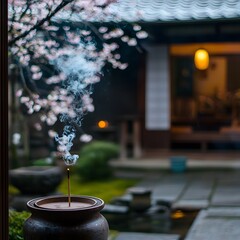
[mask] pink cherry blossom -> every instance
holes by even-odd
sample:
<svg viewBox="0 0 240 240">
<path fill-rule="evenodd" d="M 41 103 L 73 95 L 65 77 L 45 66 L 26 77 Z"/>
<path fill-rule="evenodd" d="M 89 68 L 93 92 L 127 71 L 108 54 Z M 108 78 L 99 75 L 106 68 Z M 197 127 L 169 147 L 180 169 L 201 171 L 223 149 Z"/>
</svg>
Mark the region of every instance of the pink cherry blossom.
<svg viewBox="0 0 240 240">
<path fill-rule="evenodd" d="M 16 92 L 16 97 L 18 97 L 21 104 L 25 105 L 29 114 L 39 113 L 40 123 L 36 123 L 35 127 L 40 131 L 43 123 L 53 127 L 58 120 L 73 122 L 80 125 L 82 116 L 88 112 L 94 111 L 94 105 L 91 96 L 91 85 L 101 81 L 101 70 L 106 63 L 110 63 L 113 68 L 117 68 L 123 70 L 129 65 L 121 61 L 121 56 L 118 52 L 119 48 L 119 40 L 125 44 L 131 46 L 136 46 L 138 43 L 137 39 L 147 38 L 147 33 L 137 24 L 132 25 L 133 32 L 135 32 L 136 36 L 128 36 L 123 29 L 117 27 L 113 28 L 104 26 L 105 19 L 116 19 L 116 22 L 122 21 L 119 15 L 110 8 L 113 4 L 117 5 L 117 0 L 71 0 L 67 1 L 57 0 L 28 1 L 24 0 L 9 0 L 8 5 L 9 53 L 11 61 L 16 64 L 20 74 L 19 78 L 23 84 Z M 66 164 L 73 164 L 79 156 L 69 154 L 75 133 L 70 131 L 70 133 L 65 129 L 62 137 L 58 137 L 58 150 L 65 155 Z M 86 29 L 76 28 L 72 22 L 86 22 Z M 91 26 L 91 20 L 103 22 L 102 26 L 98 28 Z M 83 134 L 80 138 L 81 141 L 91 141 L 91 136 Z M 50 137 L 56 137 L 57 133 L 51 130 L 48 133 Z M 68 59 L 69 61 L 62 61 L 62 64 L 56 65 L 62 59 Z M 100 39 L 101 44 L 95 44 L 96 38 Z M 26 85 L 29 81 L 34 90 Z M 77 77 L 74 81 L 70 81 L 73 76 Z M 47 86 L 49 87 L 42 89 L 38 86 Z M 65 71 L 67 67 L 73 71 Z M 78 56 L 82 56 L 81 60 Z M 69 60 L 76 60 L 72 62 Z"/>
</svg>

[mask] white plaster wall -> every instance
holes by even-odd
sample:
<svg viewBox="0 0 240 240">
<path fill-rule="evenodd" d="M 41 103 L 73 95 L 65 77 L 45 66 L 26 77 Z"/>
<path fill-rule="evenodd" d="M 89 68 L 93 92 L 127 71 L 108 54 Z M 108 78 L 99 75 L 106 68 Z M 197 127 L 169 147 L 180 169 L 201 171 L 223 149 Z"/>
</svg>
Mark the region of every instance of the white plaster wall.
<svg viewBox="0 0 240 240">
<path fill-rule="evenodd" d="M 152 46 L 147 48 L 148 52 L 147 59 L 146 87 L 146 117 L 145 115 L 146 122 L 146 126 L 145 126 L 147 130 L 170 130 L 170 90 L 169 67 L 169 56 L 168 49 L 167 45 L 162 45 L 160 46 Z"/>
</svg>

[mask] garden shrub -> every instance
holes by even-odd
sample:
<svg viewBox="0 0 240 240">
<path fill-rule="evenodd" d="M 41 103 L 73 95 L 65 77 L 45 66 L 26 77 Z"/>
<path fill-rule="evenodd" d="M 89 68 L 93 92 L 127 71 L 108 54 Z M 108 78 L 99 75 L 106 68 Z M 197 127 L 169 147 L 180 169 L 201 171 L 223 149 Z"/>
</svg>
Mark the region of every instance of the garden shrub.
<svg viewBox="0 0 240 240">
<path fill-rule="evenodd" d="M 100 141 L 93 141 L 82 148 L 80 152 L 80 157 L 77 164 L 76 168 L 82 179 L 87 181 L 92 180 L 96 180 L 105 179 L 110 177 L 112 172 L 108 162 L 111 158 L 117 157 L 119 153 L 119 149 L 118 145 L 110 142 Z"/>
<path fill-rule="evenodd" d="M 30 213 L 25 211 L 21 212 L 13 211 L 15 210 L 10 210 L 9 213 L 9 240 L 23 240 L 23 224 L 26 219 L 30 216 Z"/>
<path fill-rule="evenodd" d="M 119 146 L 116 144 L 111 142 L 103 141 L 94 141 L 90 143 L 83 146 L 80 152 L 80 155 L 86 155 L 93 152 L 100 153 L 102 153 L 105 157 L 109 159 L 115 157 L 117 157 L 119 153 Z"/>
</svg>

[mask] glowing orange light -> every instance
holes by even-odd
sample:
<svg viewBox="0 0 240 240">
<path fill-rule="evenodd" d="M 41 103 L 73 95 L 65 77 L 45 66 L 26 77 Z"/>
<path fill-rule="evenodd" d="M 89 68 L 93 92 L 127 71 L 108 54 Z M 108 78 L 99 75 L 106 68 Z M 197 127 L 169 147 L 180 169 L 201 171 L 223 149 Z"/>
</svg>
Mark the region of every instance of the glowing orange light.
<svg viewBox="0 0 240 240">
<path fill-rule="evenodd" d="M 197 69 L 202 70 L 206 70 L 208 68 L 209 64 L 209 56 L 208 52 L 204 49 L 199 49 L 195 52 L 194 61 L 195 65 Z"/>
<path fill-rule="evenodd" d="M 109 124 L 108 123 L 107 121 L 101 120 L 98 122 L 98 127 L 101 128 L 107 128 Z"/>
<path fill-rule="evenodd" d="M 175 211 L 174 214 L 173 212 L 171 216 L 173 219 L 177 219 L 182 218 L 186 215 L 180 210 Z"/>
</svg>

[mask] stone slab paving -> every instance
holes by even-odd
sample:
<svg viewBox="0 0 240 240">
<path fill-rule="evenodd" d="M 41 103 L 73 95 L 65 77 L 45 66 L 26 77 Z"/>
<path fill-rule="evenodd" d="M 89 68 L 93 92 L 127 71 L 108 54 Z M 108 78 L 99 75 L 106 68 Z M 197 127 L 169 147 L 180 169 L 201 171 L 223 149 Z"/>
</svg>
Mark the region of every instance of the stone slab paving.
<svg viewBox="0 0 240 240">
<path fill-rule="evenodd" d="M 205 200 L 209 199 L 213 186 L 213 181 L 198 180 L 194 180 L 188 184 L 188 186 L 184 193 L 181 197 L 181 199 L 188 200 L 188 199 L 197 200 Z"/>
<path fill-rule="evenodd" d="M 154 177 L 150 175 L 143 179 L 143 180 L 138 186 L 148 188 L 152 190 L 152 198 L 155 200 L 161 199 L 171 201 L 173 204 L 173 208 L 188 209 L 203 209 L 198 216 L 191 228 L 185 240 L 213 240 L 217 239 L 232 240 L 240 239 L 240 171 L 228 171 L 224 170 L 218 171 L 209 170 L 207 171 L 189 171 L 184 173 L 174 174 L 169 172 L 161 173 Z M 128 237 L 123 234 L 118 237 L 125 236 L 125 238 L 119 238 L 116 240 L 131 239 L 137 239 Z M 143 235 L 143 239 L 137 236 L 138 240 L 145 239 L 152 239 Z M 158 235 L 157 239 L 161 240 Z"/>
<path fill-rule="evenodd" d="M 145 178 L 136 185 L 136 187 L 144 188 L 149 189 L 152 191 L 151 197 L 152 199 L 153 204 L 154 203 L 158 200 L 164 200 L 168 201 L 173 202 L 178 198 L 185 187 L 187 183 L 187 179 L 182 175 L 167 174 L 163 175 L 161 174 L 156 176 L 152 175 Z M 126 198 L 127 199 L 131 198 L 127 192 L 122 198 Z"/>
<path fill-rule="evenodd" d="M 233 208 L 211 208 L 207 210 L 202 210 L 195 220 L 186 237 L 185 240 L 235 240 L 240 239 L 240 208 L 236 208 L 232 207 Z"/>
<path fill-rule="evenodd" d="M 237 179 L 232 179 L 230 180 L 228 179 L 224 181 L 225 180 L 219 180 L 216 187 L 215 191 L 213 192 L 213 196 L 211 200 L 211 205 L 216 206 L 240 206 L 240 180 L 239 178 Z"/>
<path fill-rule="evenodd" d="M 187 180 L 185 175 L 167 174 L 167 175 L 156 181 L 152 182 L 152 184 L 150 184 L 152 192 L 152 197 L 153 201 L 160 200 L 164 200 L 168 201 L 173 202 L 179 197 L 185 187 L 187 183 Z"/>
<path fill-rule="evenodd" d="M 179 235 L 167 234 L 160 234 L 136 233 L 129 233 L 123 232 L 119 234 L 115 240 L 178 240 L 180 239 Z"/>
<path fill-rule="evenodd" d="M 168 201 L 173 202 L 177 199 L 183 190 L 185 184 L 181 184 L 175 183 L 177 184 L 159 184 L 159 186 L 153 189 L 152 197 L 154 201 L 159 200 L 164 200 Z"/>
<path fill-rule="evenodd" d="M 194 180 L 190 181 L 177 201 L 174 202 L 173 207 L 173 208 L 178 209 L 200 209 L 208 207 L 210 198 L 214 184 L 214 181 L 198 179 L 192 179 Z"/>
<path fill-rule="evenodd" d="M 163 172 L 146 175 L 143 179 L 136 187 L 143 187 L 152 190 L 152 202 L 154 203 L 158 200 L 164 200 L 173 203 L 174 208 L 186 208 L 201 209 L 210 206 L 240 206 L 240 171 L 215 171 L 212 170 L 208 171 L 198 171 L 196 172 L 192 171 L 176 174 L 168 172 L 163 173 Z M 124 196 L 129 199 L 132 197 L 127 194 Z"/>
<path fill-rule="evenodd" d="M 193 210 L 197 210 L 201 209 L 206 208 L 209 206 L 209 201 L 207 200 L 197 200 L 193 199 L 195 200 L 180 200 L 174 203 L 173 202 L 172 209 L 176 209 Z"/>
<path fill-rule="evenodd" d="M 138 186 L 141 187 L 145 187 L 152 190 L 152 196 L 153 200 L 167 200 L 173 203 L 172 207 L 180 209 L 201 209 L 200 213 L 194 222 L 185 240 L 235 240 L 240 239 L 240 171 L 224 171 L 226 170 L 216 171 L 211 170 L 209 171 L 189 172 L 177 174 L 169 173 L 162 174 L 154 178 L 153 176 L 145 178 Z M 130 239 L 147 240 L 156 239 L 161 240 L 164 235 L 158 234 L 157 233 L 157 238 L 150 238 L 142 233 L 138 233 L 141 235 L 126 235 L 122 232 L 116 240 L 132 240 Z M 151 237 L 156 237 L 152 234 Z M 169 235 L 165 237 L 171 237 Z"/>
<path fill-rule="evenodd" d="M 236 217 L 240 218 L 240 207 L 212 207 L 207 210 L 207 213 L 210 218 L 211 217 L 219 217 L 217 216 L 224 217 L 222 216 L 227 217 Z"/>
</svg>

